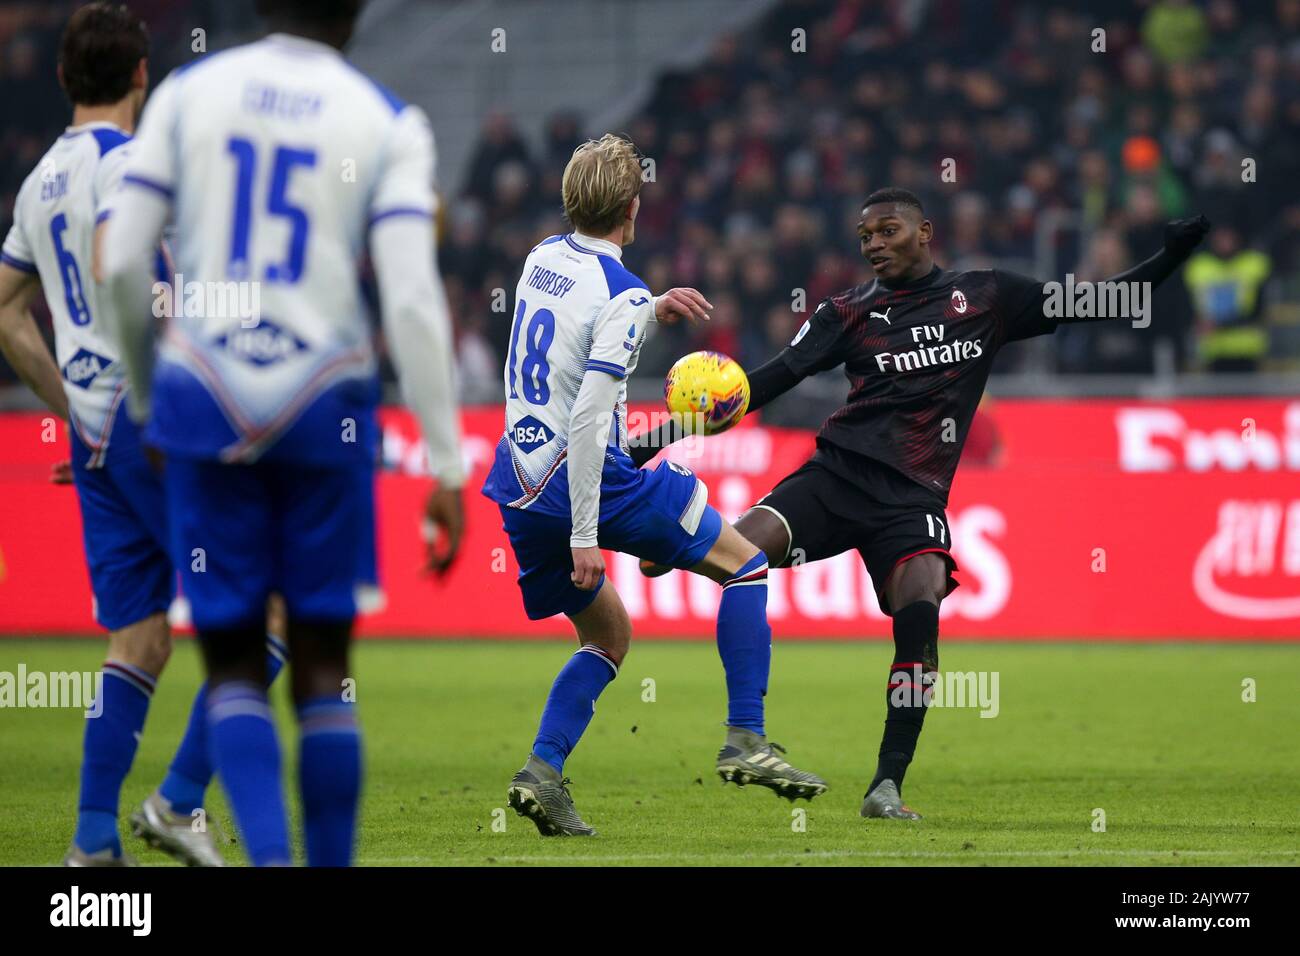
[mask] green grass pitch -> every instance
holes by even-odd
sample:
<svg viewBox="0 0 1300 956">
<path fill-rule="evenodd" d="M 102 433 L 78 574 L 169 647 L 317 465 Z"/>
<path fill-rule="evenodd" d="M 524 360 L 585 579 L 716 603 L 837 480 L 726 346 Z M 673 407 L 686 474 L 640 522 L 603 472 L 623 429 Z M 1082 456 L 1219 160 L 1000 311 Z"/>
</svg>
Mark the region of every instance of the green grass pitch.
<svg viewBox="0 0 1300 956">
<path fill-rule="evenodd" d="M 807 865 L 1295 865 L 1300 863 L 1300 647 L 1260 644 L 1084 644 L 948 643 L 941 648 L 944 670 L 999 672 L 1000 713 L 990 720 L 973 709 L 932 709 L 905 790 L 908 802 L 926 816 L 920 823 L 861 820 L 856 813 L 872 770 L 883 718 L 887 643 L 778 642 L 767 709 L 770 738 L 787 745 L 792 760 L 825 776 L 832 789 L 814 802 L 791 804 L 760 788 L 723 788 L 712 770 L 725 708 L 721 668 L 712 643 L 636 642 L 621 674 L 600 699 L 591 728 L 567 767 L 579 811 L 601 832 L 597 839 L 545 839 L 504 805 L 507 783 L 526 755 L 551 679 L 570 651 L 562 642 L 366 642 L 358 644 L 353 667 L 365 739 L 367 772 L 358 862 L 364 865 L 675 865 L 690 864 Z M 42 865 L 59 861 L 73 829 L 82 722 L 77 710 L 0 709 L 0 865 Z M 181 641 L 159 688 L 122 804 L 123 817 L 160 779 L 181 734 L 200 671 L 195 646 Z M 0 672 L 96 670 L 105 645 L 97 640 L 0 640 Z M 215 787 L 209 799 L 210 815 L 227 834 L 233 832 L 226 804 Z M 124 844 L 144 864 L 171 862 L 124 832 Z M 284 740 L 293 739 L 285 686 L 275 688 Z M 1256 681 L 1256 702 L 1242 702 L 1243 679 Z M 240 848 L 226 841 L 222 849 L 230 862 L 244 862 Z M 1105 832 L 1094 831 L 1097 809 L 1105 812 Z"/>
</svg>

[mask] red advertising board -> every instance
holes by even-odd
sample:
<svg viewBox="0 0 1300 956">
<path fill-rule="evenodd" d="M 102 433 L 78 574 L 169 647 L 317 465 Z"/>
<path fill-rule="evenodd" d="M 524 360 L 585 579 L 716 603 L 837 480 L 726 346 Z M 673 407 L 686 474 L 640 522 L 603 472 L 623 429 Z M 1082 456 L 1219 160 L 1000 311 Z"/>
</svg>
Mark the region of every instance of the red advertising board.
<svg viewBox="0 0 1300 956">
<path fill-rule="evenodd" d="M 1131 401 L 1003 401 L 990 412 L 1002 451 L 995 466 L 961 465 L 953 491 L 948 519 L 961 586 L 943 605 L 944 637 L 999 638 L 1300 639 L 1300 401 L 1236 399 L 1156 403 Z M 474 409 L 464 413 L 465 453 L 471 468 L 467 537 L 460 562 L 444 581 L 421 575 L 420 514 L 429 480 L 422 476 L 423 450 L 410 415 L 396 408 L 385 413 L 385 469 L 379 481 L 380 571 L 387 598 L 385 609 L 362 620 L 365 635 L 527 638 L 569 633 L 566 621 L 527 622 L 514 582 L 517 570 L 495 506 L 477 494 L 502 426 L 500 409 Z M 80 549 L 80 520 L 73 489 L 48 483 L 49 466 L 67 454 L 66 435 L 38 414 L 0 415 L 0 634 L 94 632 L 89 585 Z M 772 573 L 768 611 L 777 637 L 861 638 L 889 633 L 860 559 L 853 554 Z M 813 447 L 812 432 L 761 427 L 749 421 L 733 432 L 673 448 L 672 455 L 708 482 L 711 502 L 732 519 L 807 458 Z M 609 572 L 642 636 L 709 637 L 719 589 L 708 581 L 677 572 L 652 581 L 642 578 L 632 557 L 608 554 Z"/>
</svg>

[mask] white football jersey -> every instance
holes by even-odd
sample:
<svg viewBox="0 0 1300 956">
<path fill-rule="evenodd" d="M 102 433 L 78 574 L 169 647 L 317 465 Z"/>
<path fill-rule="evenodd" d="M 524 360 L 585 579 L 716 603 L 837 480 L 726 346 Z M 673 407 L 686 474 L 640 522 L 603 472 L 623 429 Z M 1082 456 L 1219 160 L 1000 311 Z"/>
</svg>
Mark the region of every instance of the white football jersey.
<svg viewBox="0 0 1300 956">
<path fill-rule="evenodd" d="M 548 238 L 532 250 L 526 260 L 516 290 L 516 304 L 505 371 L 506 430 L 485 492 L 496 501 L 515 507 L 528 507 L 538 501 L 565 460 L 572 409 L 587 370 L 606 372 L 621 381 L 608 439 L 609 453 L 626 459 L 626 378 L 636 366 L 648 323 L 654 319 L 654 299 L 643 282 L 621 265 L 621 247 L 607 241 L 575 234 Z M 568 513 L 567 493 L 554 501 L 556 511 Z"/>
<path fill-rule="evenodd" d="M 154 396 L 156 433 L 166 446 L 238 460 L 253 460 L 298 420 L 309 416 L 314 402 L 333 387 L 375 381 L 376 365 L 371 332 L 359 290 L 359 265 L 371 224 L 390 216 L 434 217 L 433 142 L 427 118 L 354 68 L 334 48 L 304 38 L 277 34 L 206 57 L 175 71 L 156 89 L 145 110 L 123 187 L 151 190 L 172 202 L 175 317 L 159 349 Z M 320 427 L 338 431 L 338 409 L 354 407 L 359 386 Z M 225 424 L 203 413 L 208 397 L 220 408 Z M 158 415 L 160 402 L 187 409 L 187 415 Z"/>
<path fill-rule="evenodd" d="M 116 347 L 106 325 L 107 297 L 99 297 L 92 273 L 93 236 L 97 222 L 106 213 L 105 200 L 117 186 L 132 148 L 130 137 L 111 122 L 95 122 L 69 128 L 51 147 L 20 188 L 15 203 L 13 225 L 4 241 L 0 262 L 39 276 L 52 317 L 56 356 L 67 394 L 73 427 L 91 453 L 87 467 L 102 465 L 112 427 L 125 387 Z"/>
</svg>

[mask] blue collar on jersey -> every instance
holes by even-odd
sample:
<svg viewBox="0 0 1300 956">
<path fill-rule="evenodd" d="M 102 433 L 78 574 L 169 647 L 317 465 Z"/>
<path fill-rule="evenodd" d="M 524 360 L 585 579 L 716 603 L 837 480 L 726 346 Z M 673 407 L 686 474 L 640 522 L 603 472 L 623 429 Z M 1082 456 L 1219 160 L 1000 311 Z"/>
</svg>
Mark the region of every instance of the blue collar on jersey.
<svg viewBox="0 0 1300 956">
<path fill-rule="evenodd" d="M 622 247 L 607 240 L 587 236 L 576 231 L 575 233 L 565 236 L 566 243 L 577 251 L 594 255 L 609 255 L 621 262 Z"/>
</svg>

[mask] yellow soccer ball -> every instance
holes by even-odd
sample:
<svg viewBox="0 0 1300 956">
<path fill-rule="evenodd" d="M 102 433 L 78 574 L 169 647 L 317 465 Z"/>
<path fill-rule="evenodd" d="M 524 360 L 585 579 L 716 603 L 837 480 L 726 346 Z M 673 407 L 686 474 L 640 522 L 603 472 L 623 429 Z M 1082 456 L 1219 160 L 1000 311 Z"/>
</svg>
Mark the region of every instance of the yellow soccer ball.
<svg viewBox="0 0 1300 956">
<path fill-rule="evenodd" d="M 680 358 L 668 372 L 665 382 L 665 402 L 669 412 L 680 416 L 688 433 L 711 435 L 725 431 L 739 421 L 746 413 L 750 398 L 750 388 L 746 374 L 739 364 L 727 355 L 712 351 L 697 351 Z"/>
</svg>

